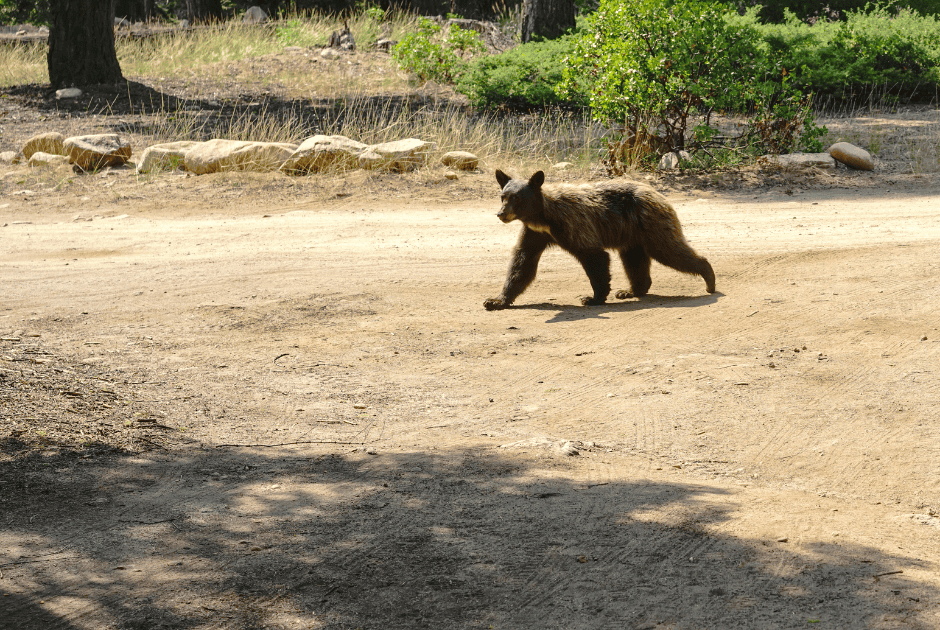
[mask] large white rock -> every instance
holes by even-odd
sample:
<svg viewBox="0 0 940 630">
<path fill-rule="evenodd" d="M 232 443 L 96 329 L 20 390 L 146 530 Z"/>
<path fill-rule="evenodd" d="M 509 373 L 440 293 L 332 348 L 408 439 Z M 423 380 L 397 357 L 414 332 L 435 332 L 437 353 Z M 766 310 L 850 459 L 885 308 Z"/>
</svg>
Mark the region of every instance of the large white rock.
<svg viewBox="0 0 940 630">
<path fill-rule="evenodd" d="M 63 143 L 64 153 L 68 155 L 70 163 L 86 171 L 125 164 L 131 156 L 132 150 L 130 144 L 122 139 L 118 134 L 101 134 L 97 135 L 82 136 L 67 138 Z"/>
<path fill-rule="evenodd" d="M 260 24 L 265 22 L 269 19 L 267 14 L 260 6 L 251 6 L 246 11 L 243 18 L 243 23 L 248 24 Z"/>
<path fill-rule="evenodd" d="M 855 169 L 862 170 L 874 170 L 874 162 L 869 152 L 848 142 L 839 142 L 830 147 L 828 153 L 837 161 Z"/>
<path fill-rule="evenodd" d="M 443 165 L 462 170 L 472 170 L 476 169 L 479 163 L 479 158 L 472 153 L 464 151 L 451 151 L 442 156 L 441 161 Z"/>
<path fill-rule="evenodd" d="M 346 137 L 337 135 L 333 136 L 315 135 L 305 140 L 283 164 L 280 170 L 285 173 L 296 174 L 303 174 L 313 172 L 318 172 L 330 167 L 345 168 L 352 168 L 358 165 L 358 156 L 370 147 L 362 143 L 354 141 Z"/>
<path fill-rule="evenodd" d="M 30 167 L 55 166 L 68 164 L 68 157 L 64 156 L 64 155 L 52 154 L 40 151 L 36 151 L 31 154 L 28 160 L 27 165 Z"/>
<path fill-rule="evenodd" d="M 195 141 L 177 141 L 179 142 L 165 143 L 151 146 L 145 149 L 140 158 L 137 168 L 137 173 L 147 173 L 155 171 L 176 169 L 185 166 L 185 157 L 189 150 L 203 143 Z"/>
<path fill-rule="evenodd" d="M 411 138 L 371 146 L 359 156 L 359 167 L 366 169 L 399 172 L 411 171 L 426 163 L 434 144 L 420 140 Z"/>
<path fill-rule="evenodd" d="M 185 153 L 185 167 L 197 175 L 225 171 L 257 171 L 262 172 L 276 170 L 298 149 L 296 145 L 285 143 L 274 143 L 213 139 L 192 148 Z"/>
<path fill-rule="evenodd" d="M 41 134 L 35 135 L 28 139 L 23 146 L 22 151 L 23 157 L 28 160 L 35 152 L 42 152 L 54 155 L 66 155 L 64 148 L 64 137 L 61 133 L 55 132 L 47 132 Z"/>
<path fill-rule="evenodd" d="M 766 155 L 759 158 L 760 162 L 776 165 L 784 168 L 793 167 L 800 167 L 835 168 L 835 160 L 827 153 L 791 153 L 793 154 L 775 155 Z"/>
</svg>

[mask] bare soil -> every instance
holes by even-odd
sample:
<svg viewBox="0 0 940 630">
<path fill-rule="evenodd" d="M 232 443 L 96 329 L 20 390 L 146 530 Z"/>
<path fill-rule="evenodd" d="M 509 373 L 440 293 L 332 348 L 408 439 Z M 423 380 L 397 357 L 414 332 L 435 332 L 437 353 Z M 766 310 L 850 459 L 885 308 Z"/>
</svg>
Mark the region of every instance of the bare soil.
<svg viewBox="0 0 940 630">
<path fill-rule="evenodd" d="M 127 168 L 92 174 L 35 173 L 10 164 L 0 167 L 0 622 L 2 628 L 940 628 L 940 315 L 940 181 L 935 174 L 914 175 L 885 162 L 876 173 L 730 174 L 733 186 L 711 178 L 656 180 L 676 206 L 689 240 L 716 268 L 719 293 L 707 295 L 702 282 L 654 264 L 652 295 L 595 307 L 576 306 L 590 286 L 574 260 L 558 251 L 544 256 L 539 278 L 511 310 L 487 313 L 482 302 L 498 293 L 518 227 L 499 224 L 493 164 L 449 182 L 436 167 L 408 176 L 353 173 L 334 178 L 239 174 L 136 176 Z M 20 134 L 7 118 L 3 150 Z M 19 101 L 17 116 L 49 115 Z M 614 269 L 615 288 L 626 288 L 623 273 Z"/>
</svg>

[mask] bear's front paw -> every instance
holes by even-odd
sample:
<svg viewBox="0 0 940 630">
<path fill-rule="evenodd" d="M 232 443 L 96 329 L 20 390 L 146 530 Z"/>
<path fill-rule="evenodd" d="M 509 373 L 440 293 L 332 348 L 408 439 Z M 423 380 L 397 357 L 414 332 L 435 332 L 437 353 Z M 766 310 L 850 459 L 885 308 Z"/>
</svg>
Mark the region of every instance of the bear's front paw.
<svg viewBox="0 0 940 630">
<path fill-rule="evenodd" d="M 600 299 L 593 297 L 584 297 L 580 299 L 583 306 L 595 306 L 602 305 L 606 303 L 606 299 Z"/>
<path fill-rule="evenodd" d="M 504 300 L 500 298 L 489 298 L 484 303 L 484 307 L 488 310 L 501 310 L 507 308 L 508 304 Z"/>
</svg>

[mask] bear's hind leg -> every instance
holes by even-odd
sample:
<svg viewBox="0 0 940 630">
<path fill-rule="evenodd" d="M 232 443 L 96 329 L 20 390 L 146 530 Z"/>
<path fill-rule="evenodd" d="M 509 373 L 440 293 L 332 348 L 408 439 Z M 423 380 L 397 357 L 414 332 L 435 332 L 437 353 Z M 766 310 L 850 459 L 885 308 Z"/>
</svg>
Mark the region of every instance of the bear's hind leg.
<svg viewBox="0 0 940 630">
<path fill-rule="evenodd" d="M 618 251 L 631 287 L 630 291 L 619 291 L 615 294 L 618 299 L 626 299 L 632 297 L 641 297 L 647 294 L 651 285 L 650 267 L 651 259 L 641 244 L 628 248 L 622 248 Z"/>
<path fill-rule="evenodd" d="M 610 256 L 605 250 L 592 250 L 584 252 L 578 252 L 574 254 L 584 269 L 590 280 L 594 293 L 593 297 L 586 297 L 581 300 L 583 306 L 591 306 L 604 304 L 610 292 L 611 277 L 610 272 Z"/>
<path fill-rule="evenodd" d="M 653 259 L 680 272 L 701 276 L 706 283 L 706 289 L 708 293 L 715 293 L 715 274 L 709 262 L 705 258 L 698 255 L 684 240 L 672 241 L 667 244 L 647 243 L 647 250 Z"/>
</svg>

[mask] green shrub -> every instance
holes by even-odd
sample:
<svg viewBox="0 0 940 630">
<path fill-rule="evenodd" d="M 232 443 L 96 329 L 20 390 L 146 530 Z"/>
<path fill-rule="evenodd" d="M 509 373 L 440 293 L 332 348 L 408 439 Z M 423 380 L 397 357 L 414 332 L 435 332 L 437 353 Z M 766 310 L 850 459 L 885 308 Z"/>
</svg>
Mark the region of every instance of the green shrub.
<svg viewBox="0 0 940 630">
<path fill-rule="evenodd" d="M 452 24 L 444 37 L 442 27 L 432 19 L 419 17 L 417 31 L 407 35 L 392 49 L 392 56 L 402 69 L 414 75 L 421 82 L 432 80 L 441 83 L 454 83 L 464 71 L 471 57 L 486 50 L 477 33 Z"/>
<path fill-rule="evenodd" d="M 697 148 L 705 150 L 787 151 L 796 148 L 813 128 L 808 106 L 788 82 L 777 83 L 778 70 L 761 51 L 760 33 L 716 0 L 691 0 L 677 3 L 669 0 L 602 0 L 596 13 L 589 18 L 589 30 L 576 44 L 559 90 L 564 96 L 586 95 L 595 117 L 621 129 L 621 136 L 612 139 L 608 164 L 646 155 L 651 159 L 666 150 Z M 766 133 L 749 132 L 729 143 L 718 143 L 718 133 L 711 123 L 712 114 L 723 111 L 748 111 L 758 107 Z M 781 117 L 788 119 L 784 125 L 767 125 Z M 773 138 L 772 146 L 764 140 Z"/>
<path fill-rule="evenodd" d="M 562 98 L 556 91 L 556 87 L 564 79 L 565 59 L 571 52 L 576 39 L 572 36 L 566 36 L 559 39 L 526 43 L 501 54 L 474 59 L 458 84 L 457 89 L 469 97 L 473 105 L 481 108 L 526 111 L 551 107 L 583 106 L 585 102 L 580 94 Z"/>
<path fill-rule="evenodd" d="M 940 21 L 931 16 L 922 16 L 908 9 L 895 12 L 880 6 L 869 6 L 867 12 L 860 10 L 847 13 L 843 22 L 819 21 L 811 25 L 800 22 L 794 14 L 787 13 L 784 24 L 757 25 L 763 36 L 768 57 L 777 60 L 793 78 L 794 84 L 804 91 L 810 91 L 819 95 L 836 96 L 844 94 L 864 96 L 876 90 L 913 100 L 934 98 L 940 81 Z"/>
<path fill-rule="evenodd" d="M 848 13 L 864 11 L 871 0 L 829 0 L 822 2 L 815 0 L 761 0 L 758 7 L 760 20 L 770 23 L 780 23 L 785 21 L 788 11 L 800 20 L 807 20 L 844 19 Z M 940 0 L 902 0 L 898 2 L 891 2 L 899 9 L 909 8 L 923 15 L 940 15 Z M 738 0 L 737 4 L 742 5 L 753 4 L 742 0 Z"/>
</svg>

